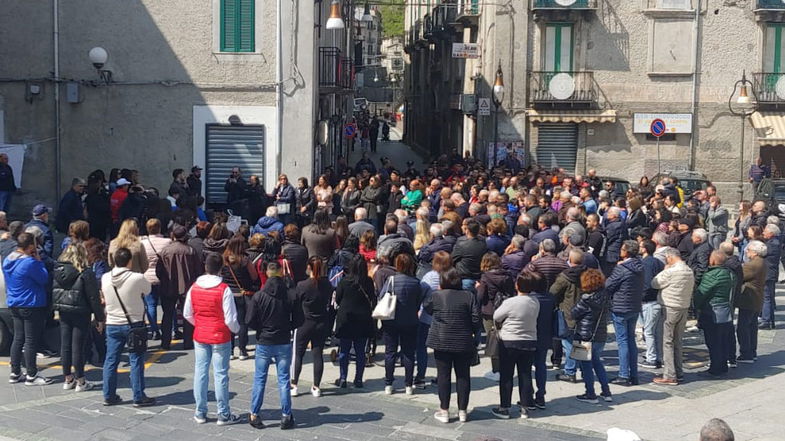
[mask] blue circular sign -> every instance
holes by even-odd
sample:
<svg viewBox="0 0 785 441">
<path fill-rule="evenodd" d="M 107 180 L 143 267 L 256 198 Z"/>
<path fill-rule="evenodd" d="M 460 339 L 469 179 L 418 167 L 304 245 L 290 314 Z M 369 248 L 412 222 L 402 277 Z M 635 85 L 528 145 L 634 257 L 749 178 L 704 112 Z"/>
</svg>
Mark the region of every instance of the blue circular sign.
<svg viewBox="0 0 785 441">
<path fill-rule="evenodd" d="M 346 124 L 344 128 L 344 133 L 347 138 L 351 138 L 355 136 L 356 132 L 356 127 L 352 124 Z"/>
<path fill-rule="evenodd" d="M 665 134 L 666 130 L 666 126 L 665 122 L 661 119 L 654 119 L 651 124 L 650 129 L 651 134 L 656 137 L 660 137 Z"/>
</svg>

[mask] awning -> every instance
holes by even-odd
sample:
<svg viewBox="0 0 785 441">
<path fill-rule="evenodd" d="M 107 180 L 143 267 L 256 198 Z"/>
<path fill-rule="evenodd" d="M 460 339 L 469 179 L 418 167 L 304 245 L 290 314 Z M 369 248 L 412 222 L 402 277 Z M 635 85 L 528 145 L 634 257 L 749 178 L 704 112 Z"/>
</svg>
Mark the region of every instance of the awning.
<svg viewBox="0 0 785 441">
<path fill-rule="evenodd" d="M 751 121 L 756 133 L 756 138 L 761 146 L 766 146 L 785 145 L 785 113 L 781 112 L 756 112 L 751 115 Z"/>
<path fill-rule="evenodd" d="M 581 123 L 616 123 L 616 110 L 606 110 L 602 111 L 598 110 L 538 110 L 530 109 L 526 111 L 532 122 L 539 122 L 556 123 L 560 122 Z"/>
</svg>

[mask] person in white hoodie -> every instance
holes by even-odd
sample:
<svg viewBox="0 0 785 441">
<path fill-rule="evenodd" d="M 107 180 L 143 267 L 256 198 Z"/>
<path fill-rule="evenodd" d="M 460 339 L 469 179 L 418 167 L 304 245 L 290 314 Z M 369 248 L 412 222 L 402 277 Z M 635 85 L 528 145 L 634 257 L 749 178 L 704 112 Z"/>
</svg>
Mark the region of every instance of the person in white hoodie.
<svg viewBox="0 0 785 441">
<path fill-rule="evenodd" d="M 680 252 L 674 248 L 668 248 L 664 254 L 667 263 L 664 269 L 652 279 L 651 287 L 659 290 L 658 301 L 663 307 L 664 322 L 663 327 L 663 375 L 653 379 L 654 384 L 667 385 L 678 385 L 679 380 L 683 377 L 682 360 L 682 341 L 695 282 L 693 272 L 681 258 Z"/>
<path fill-rule="evenodd" d="M 214 370 L 214 383 L 218 412 L 217 425 L 229 425 L 242 421 L 239 416 L 231 413 L 229 402 L 229 362 L 232 348 L 231 343 L 232 333 L 236 333 L 240 330 L 233 294 L 230 287 L 224 282 L 221 276 L 223 261 L 222 256 L 211 254 L 205 258 L 205 274 L 199 277 L 187 292 L 183 314 L 184 318 L 194 326 L 194 350 L 195 358 L 194 395 L 196 406 L 194 420 L 198 425 L 207 422 L 207 410 L 208 376 L 211 362 Z"/>
<path fill-rule="evenodd" d="M 159 300 L 159 294 L 158 290 L 160 281 L 156 274 L 156 267 L 161 251 L 171 243 L 171 239 L 163 236 L 161 233 L 162 229 L 161 222 L 156 218 L 151 218 L 145 224 L 148 235 L 141 238 L 141 242 L 144 248 L 149 263 L 148 268 L 144 273 L 145 278 L 151 283 L 152 287 L 150 293 L 144 296 L 146 313 L 148 320 L 148 326 L 151 333 L 151 340 L 161 340 L 161 333 L 157 321 L 157 311 Z"/>
<path fill-rule="evenodd" d="M 151 283 L 141 274 L 131 270 L 132 252 L 126 248 L 118 248 L 113 255 L 115 265 L 111 272 L 102 275 L 101 285 L 106 305 L 106 356 L 103 368 L 103 394 L 105 407 L 122 403 L 122 399 L 117 394 L 117 370 L 131 327 L 144 327 L 145 304 L 142 297 L 151 291 Z M 130 378 L 134 407 L 147 407 L 155 404 L 155 399 L 145 395 L 144 368 L 145 352 L 137 353 L 129 350 L 129 358 L 131 367 Z"/>
</svg>

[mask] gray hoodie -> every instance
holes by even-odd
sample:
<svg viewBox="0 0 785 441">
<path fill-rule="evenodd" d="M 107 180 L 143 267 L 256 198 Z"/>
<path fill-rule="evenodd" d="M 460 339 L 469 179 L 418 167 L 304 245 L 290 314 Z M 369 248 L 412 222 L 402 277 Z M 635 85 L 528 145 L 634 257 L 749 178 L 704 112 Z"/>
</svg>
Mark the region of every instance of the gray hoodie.
<svg viewBox="0 0 785 441">
<path fill-rule="evenodd" d="M 128 322 L 118 299 L 118 293 L 130 317 L 132 323 L 144 321 L 144 303 L 143 296 L 151 292 L 151 283 L 140 273 L 134 272 L 127 268 L 114 267 L 110 272 L 103 275 L 101 281 L 101 287 L 106 305 L 107 325 L 127 325 Z"/>
</svg>

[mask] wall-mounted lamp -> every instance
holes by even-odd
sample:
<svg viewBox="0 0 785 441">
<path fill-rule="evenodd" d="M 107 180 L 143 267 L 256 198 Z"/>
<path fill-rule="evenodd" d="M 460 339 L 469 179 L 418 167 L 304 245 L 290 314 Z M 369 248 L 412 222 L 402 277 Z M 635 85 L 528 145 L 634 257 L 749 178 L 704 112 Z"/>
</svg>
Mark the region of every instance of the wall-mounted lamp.
<svg viewBox="0 0 785 441">
<path fill-rule="evenodd" d="M 108 84 L 112 82 L 112 71 L 107 69 L 103 69 L 108 59 L 108 53 L 104 48 L 100 47 L 95 47 L 90 50 L 88 55 L 91 62 L 98 72 L 100 76 L 103 83 Z"/>
</svg>

